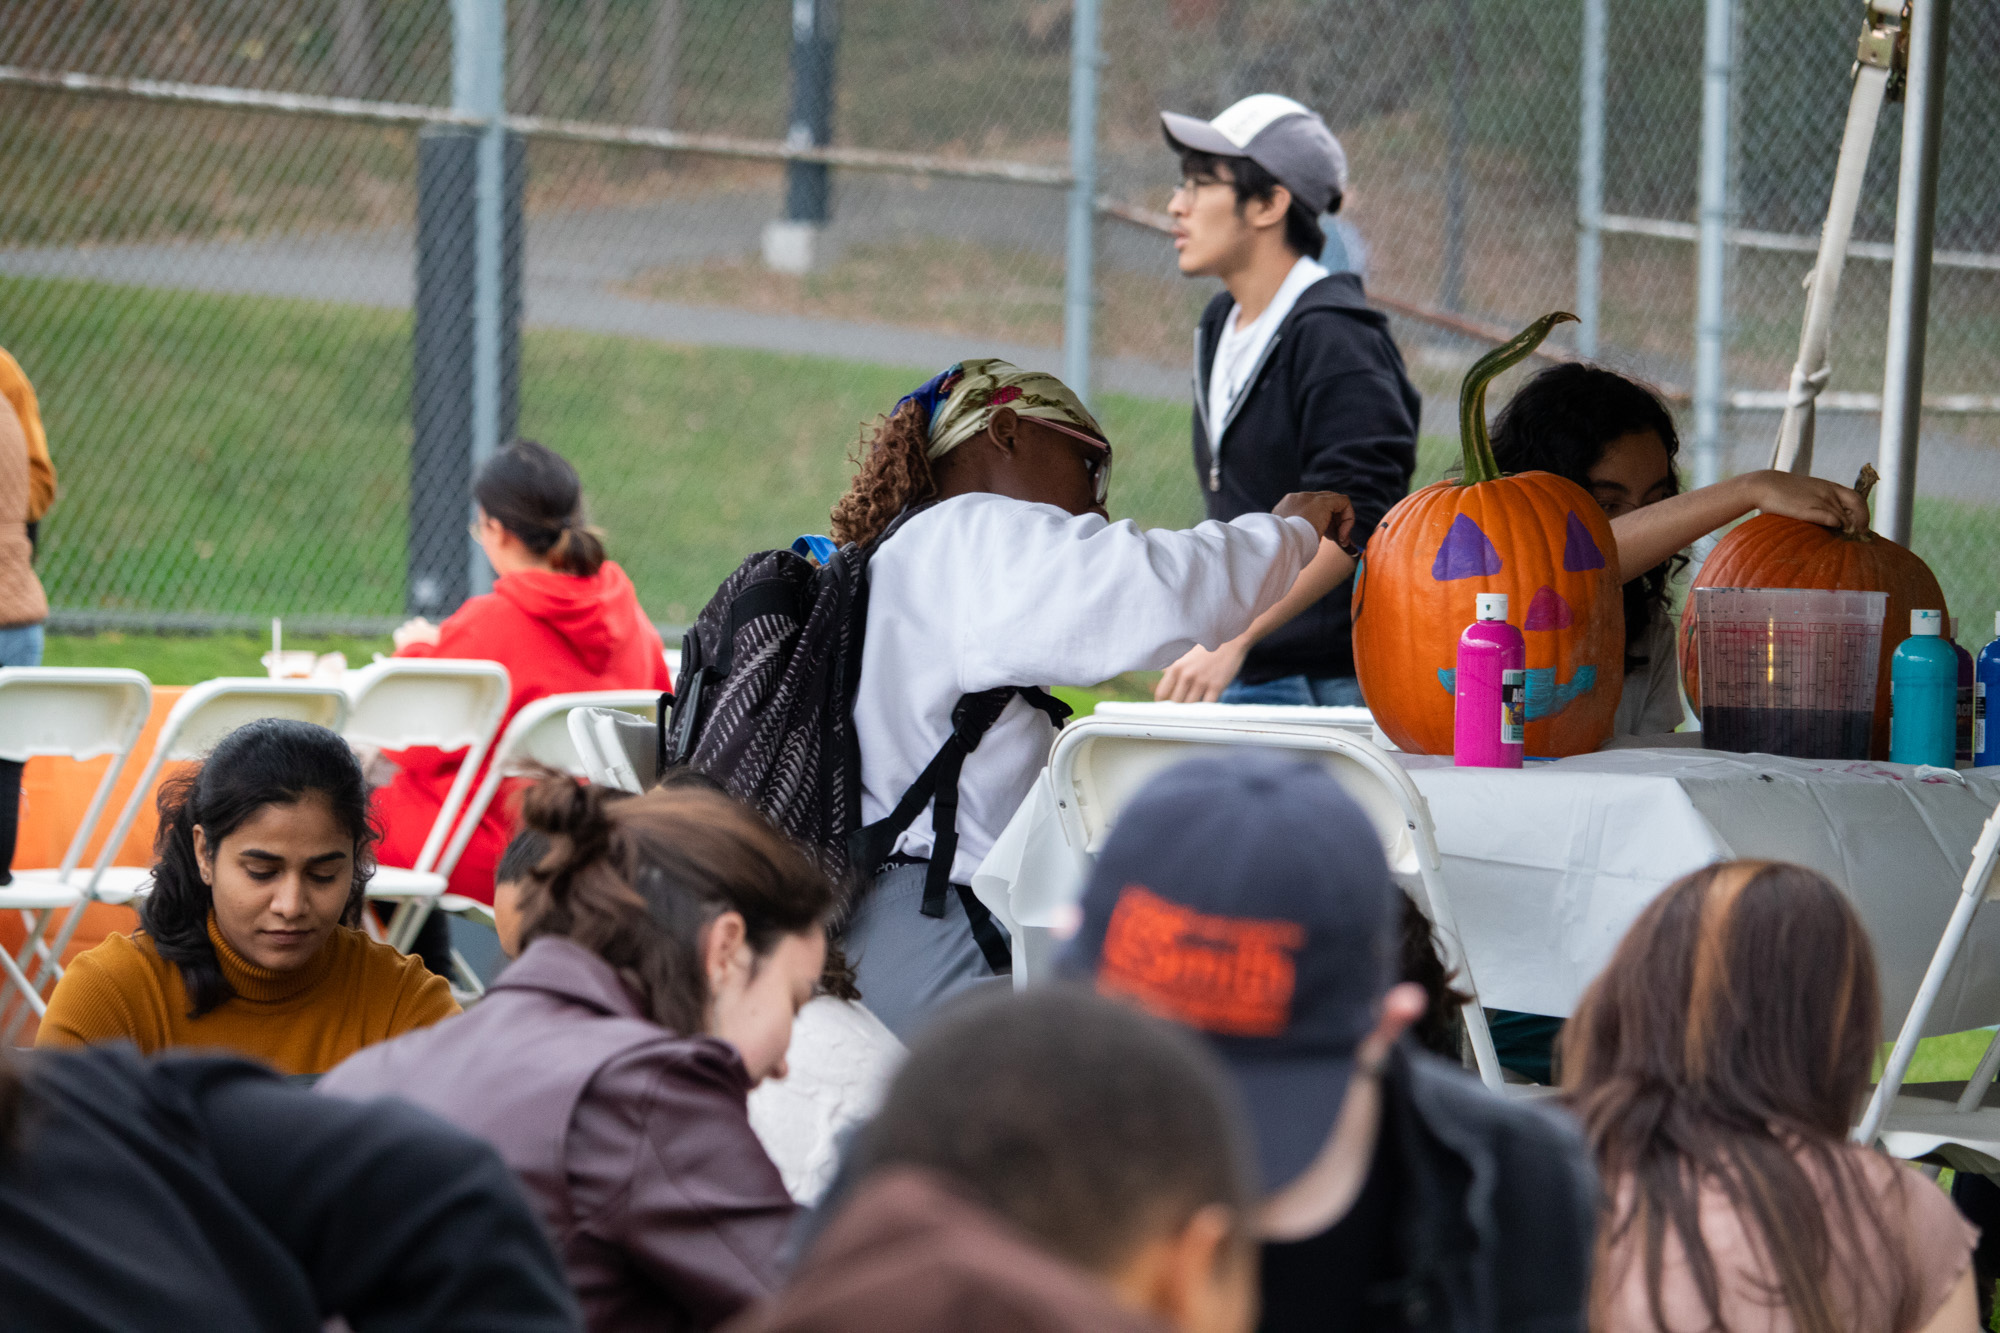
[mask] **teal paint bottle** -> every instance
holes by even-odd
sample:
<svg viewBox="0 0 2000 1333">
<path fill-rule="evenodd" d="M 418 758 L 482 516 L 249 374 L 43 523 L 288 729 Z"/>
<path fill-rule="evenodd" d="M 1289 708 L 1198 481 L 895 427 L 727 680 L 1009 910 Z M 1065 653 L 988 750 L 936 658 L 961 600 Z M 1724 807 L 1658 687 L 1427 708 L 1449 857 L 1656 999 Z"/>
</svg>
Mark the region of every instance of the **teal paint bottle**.
<svg viewBox="0 0 2000 1333">
<path fill-rule="evenodd" d="M 1911 613 L 1911 636 L 1898 645 L 1891 662 L 1892 705 L 1890 755 L 1891 762 L 1953 768 L 1955 759 L 1958 676 L 1957 655 L 1943 636 L 1944 620 L 1940 610 L 1916 610 Z"/>
</svg>

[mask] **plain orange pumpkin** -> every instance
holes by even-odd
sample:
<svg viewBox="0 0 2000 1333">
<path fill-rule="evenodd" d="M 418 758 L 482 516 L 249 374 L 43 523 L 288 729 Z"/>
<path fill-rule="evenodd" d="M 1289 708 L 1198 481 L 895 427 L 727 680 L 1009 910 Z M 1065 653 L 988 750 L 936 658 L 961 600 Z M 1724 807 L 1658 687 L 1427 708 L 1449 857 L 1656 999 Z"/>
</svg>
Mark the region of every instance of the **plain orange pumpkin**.
<svg viewBox="0 0 2000 1333">
<path fill-rule="evenodd" d="M 1828 528 L 1780 515 L 1758 514 L 1726 534 L 1703 562 L 1693 582 L 1694 587 L 1815 589 L 1882 592 L 1888 595 L 1878 672 L 1875 716 L 1871 734 L 1871 758 L 1888 758 L 1890 705 L 1890 660 L 1896 648 L 1909 634 L 1911 610 L 1937 609 L 1949 614 L 1941 587 L 1927 563 L 1906 548 L 1873 532 Z M 1700 686 L 1694 603 L 1691 594 L 1683 610 L 1680 632 L 1680 657 L 1685 693 L 1698 715 L 1700 707 Z M 1877 477 L 1873 468 L 1865 466 L 1855 486 L 1865 500 Z"/>
<path fill-rule="evenodd" d="M 1530 353 L 1555 324 L 1575 318 L 1562 312 L 1546 316 L 1470 368 L 1461 391 L 1462 474 L 1417 491 L 1393 507 L 1371 537 L 1355 578 L 1353 642 L 1358 682 L 1377 723 L 1399 748 L 1414 753 L 1449 754 L 1453 746 L 1454 695 L 1451 685 L 1458 637 L 1473 620 L 1477 593 L 1508 593 L 1510 619 L 1526 639 L 1528 676 L 1526 752 L 1539 757 L 1591 752 L 1610 736 L 1623 682 L 1623 608 L 1615 543 L 1602 509 L 1582 487 L 1548 472 L 1501 476 L 1487 436 L 1483 400 L 1489 380 Z"/>
</svg>

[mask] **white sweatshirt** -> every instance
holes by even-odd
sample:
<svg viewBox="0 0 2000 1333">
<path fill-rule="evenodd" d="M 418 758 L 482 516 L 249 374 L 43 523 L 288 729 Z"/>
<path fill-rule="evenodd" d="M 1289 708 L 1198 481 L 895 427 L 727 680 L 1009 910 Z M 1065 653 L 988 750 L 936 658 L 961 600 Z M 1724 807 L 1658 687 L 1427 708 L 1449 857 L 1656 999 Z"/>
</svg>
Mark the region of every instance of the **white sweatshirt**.
<svg viewBox="0 0 2000 1333">
<path fill-rule="evenodd" d="M 985 492 L 949 498 L 909 520 L 870 560 L 868 618 L 854 717 L 862 761 L 864 822 L 884 818 L 950 734 L 950 714 L 960 696 L 1004 685 L 1091 685 L 1126 671 L 1164 668 L 1197 643 L 1211 648 L 1235 636 L 1284 595 L 1319 546 L 1309 521 L 1257 512 L 1183 531 L 1149 530 Z M 968 883 L 1047 760 L 1054 729 L 1042 713 L 1016 697 L 963 765 L 953 883 Z M 928 807 L 898 841 L 896 851 L 927 858 L 934 840 Z"/>
</svg>

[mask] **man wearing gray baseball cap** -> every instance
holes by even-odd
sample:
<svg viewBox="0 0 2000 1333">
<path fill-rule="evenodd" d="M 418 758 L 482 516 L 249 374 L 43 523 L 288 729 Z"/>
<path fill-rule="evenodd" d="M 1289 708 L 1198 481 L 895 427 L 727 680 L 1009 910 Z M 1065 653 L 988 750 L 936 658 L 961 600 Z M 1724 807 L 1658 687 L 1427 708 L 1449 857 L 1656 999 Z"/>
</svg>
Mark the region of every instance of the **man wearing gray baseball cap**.
<svg viewBox="0 0 2000 1333">
<path fill-rule="evenodd" d="M 1347 159 L 1322 117 L 1290 98 L 1264 93 L 1242 99 L 1211 120 L 1163 111 L 1164 137 L 1181 159 L 1181 180 L 1169 206 L 1180 270 L 1185 276 L 1219 278 L 1224 287 L 1206 307 L 1194 337 L 1193 453 L 1208 518 L 1223 520 L 1271 509 L 1285 494 L 1301 489 L 1334 489 L 1351 497 L 1357 517 L 1352 540 L 1360 545 L 1391 506 L 1409 492 L 1421 402 L 1382 314 L 1367 305 L 1358 273 L 1331 273 L 1318 259 L 1327 242 L 1319 217 L 1338 211 L 1347 188 Z M 1287 594 L 1235 640 L 1193 649 L 1168 669 L 1155 692 L 1163 700 L 1313 705 L 1363 703 L 1354 674 L 1346 564 L 1328 542 Z"/>
</svg>

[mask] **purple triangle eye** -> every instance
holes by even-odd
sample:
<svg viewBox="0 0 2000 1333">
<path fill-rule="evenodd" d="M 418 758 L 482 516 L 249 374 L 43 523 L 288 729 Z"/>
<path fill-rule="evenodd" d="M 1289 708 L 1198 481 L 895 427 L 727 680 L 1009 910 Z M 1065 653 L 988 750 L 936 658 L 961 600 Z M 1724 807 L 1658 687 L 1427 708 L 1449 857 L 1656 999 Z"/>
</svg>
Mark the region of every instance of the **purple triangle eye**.
<svg viewBox="0 0 2000 1333">
<path fill-rule="evenodd" d="M 1574 511 L 1568 513 L 1563 568 L 1569 572 L 1582 572 L 1606 568 L 1607 563 L 1605 557 L 1586 526 Z"/>
<path fill-rule="evenodd" d="M 1460 513 L 1455 519 L 1436 555 L 1432 571 L 1433 578 L 1439 582 L 1499 573 L 1502 567 L 1501 557 L 1490 540 L 1473 520 Z"/>
</svg>

